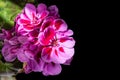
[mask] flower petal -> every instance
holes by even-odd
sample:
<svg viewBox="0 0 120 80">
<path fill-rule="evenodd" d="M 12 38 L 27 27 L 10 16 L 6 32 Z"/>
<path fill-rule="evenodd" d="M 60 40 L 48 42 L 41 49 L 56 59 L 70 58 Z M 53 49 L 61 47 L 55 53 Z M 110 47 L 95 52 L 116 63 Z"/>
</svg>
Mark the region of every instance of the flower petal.
<svg viewBox="0 0 120 80">
<path fill-rule="evenodd" d="M 40 31 L 46 30 L 44 29 L 46 28 L 53 25 L 53 22 L 54 18 L 50 16 L 46 18 L 45 18 L 41 26 Z"/>
<path fill-rule="evenodd" d="M 29 20 L 27 17 L 23 12 L 21 15 L 20 13 L 20 19 Z"/>
<path fill-rule="evenodd" d="M 56 75 L 60 74 L 62 69 L 60 64 L 50 63 L 47 64 L 47 62 L 43 71 L 43 75 L 47 76 L 50 75 Z"/>
<path fill-rule="evenodd" d="M 47 11 L 43 11 L 40 15 L 40 19 L 43 19 L 48 16 L 49 12 L 46 10 Z"/>
<path fill-rule="evenodd" d="M 8 44 L 4 45 L 4 47 L 2 49 L 2 55 L 3 55 L 5 60 L 9 62 L 11 62 L 15 60 L 16 58 L 16 54 L 17 50 L 16 46 L 12 46 Z"/>
<path fill-rule="evenodd" d="M 22 62 L 28 62 L 29 59 L 27 57 L 24 53 L 25 52 L 21 49 L 20 49 L 18 54 L 17 55 L 18 60 Z"/>
<path fill-rule="evenodd" d="M 12 54 L 11 55 L 5 56 L 4 59 L 8 62 L 12 62 L 16 59 L 16 55 Z"/>
<path fill-rule="evenodd" d="M 66 31 L 67 29 L 67 25 L 64 20 L 60 19 L 56 19 L 54 22 L 54 26 L 57 31 Z"/>
<path fill-rule="evenodd" d="M 41 58 L 46 62 L 51 62 L 51 58 L 52 48 L 48 47 L 44 48 L 43 48 L 41 55 Z"/>
<path fill-rule="evenodd" d="M 70 65 L 73 59 L 73 57 L 69 59 L 63 64 L 66 65 Z"/>
<path fill-rule="evenodd" d="M 64 31 L 58 31 L 56 34 L 56 35 L 58 39 L 64 37 L 68 37 L 73 35 L 73 31 L 69 29 L 70 30 Z"/>
<path fill-rule="evenodd" d="M 62 56 L 60 55 L 60 51 L 57 49 L 52 48 L 53 49 L 50 56 L 50 60 L 55 63 L 62 64 L 66 62 L 66 58 L 65 57 L 66 57 L 66 54 L 62 53 L 63 54 Z M 65 55 L 63 56 L 63 55 Z M 65 57 L 64 56 L 65 56 Z"/>
<path fill-rule="evenodd" d="M 33 60 L 29 60 L 28 65 L 29 66 L 31 66 L 29 67 L 33 70 L 32 71 L 36 72 L 40 72 L 41 70 L 41 68 L 37 62 L 38 61 Z"/>
<path fill-rule="evenodd" d="M 34 16 L 35 14 L 36 16 L 36 8 L 33 4 L 27 3 L 25 7 L 25 13 L 28 18 L 32 20 L 33 20 Z"/>
<path fill-rule="evenodd" d="M 48 10 L 50 11 L 50 15 L 55 16 L 59 15 L 58 14 L 58 9 L 56 5 L 53 5 L 49 7 Z"/>
<path fill-rule="evenodd" d="M 18 24 L 21 25 L 25 25 L 30 24 L 30 21 L 28 20 L 22 19 L 18 19 Z"/>
<path fill-rule="evenodd" d="M 52 40 L 54 38 L 55 34 L 55 32 L 53 28 L 48 27 L 48 28 L 45 29 L 45 31 L 39 34 L 39 40 L 42 45 L 49 45 L 50 40 Z"/>
<path fill-rule="evenodd" d="M 75 40 L 71 37 L 67 37 L 65 38 L 61 38 L 59 39 L 59 43 L 60 45 L 65 47 L 70 48 L 74 47 L 75 43 Z"/>
<path fill-rule="evenodd" d="M 24 54 L 25 54 L 27 58 L 32 59 L 34 59 L 35 53 L 29 50 L 25 50 Z"/>
<path fill-rule="evenodd" d="M 36 29 L 30 32 L 29 33 L 30 36 L 33 37 L 38 37 L 39 31 L 40 30 Z"/>
<path fill-rule="evenodd" d="M 34 26 L 30 25 L 23 25 L 24 30 L 28 31 L 32 31 L 34 28 Z"/>
<path fill-rule="evenodd" d="M 19 44 L 17 37 L 18 36 L 16 36 L 12 37 L 9 41 L 10 45 L 15 45 Z"/>
<path fill-rule="evenodd" d="M 48 8 L 47 7 L 45 4 L 41 3 L 42 4 L 39 4 L 37 8 L 37 12 L 40 13 Z"/>
<path fill-rule="evenodd" d="M 27 40 L 28 42 L 28 37 L 26 36 L 20 36 L 19 35 L 18 40 L 21 44 L 24 44 Z"/>
<path fill-rule="evenodd" d="M 66 59 L 66 61 L 71 58 L 73 57 L 74 53 L 74 48 L 69 48 L 63 47 L 64 51 L 65 52 L 61 52 L 60 50 L 59 56 L 60 56 Z"/>
</svg>

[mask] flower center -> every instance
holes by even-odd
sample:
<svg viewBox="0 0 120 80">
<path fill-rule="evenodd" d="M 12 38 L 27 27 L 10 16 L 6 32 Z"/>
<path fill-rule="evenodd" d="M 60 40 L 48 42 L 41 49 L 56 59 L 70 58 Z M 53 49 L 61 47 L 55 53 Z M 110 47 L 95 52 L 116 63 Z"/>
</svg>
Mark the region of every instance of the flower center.
<svg viewBox="0 0 120 80">
<path fill-rule="evenodd" d="M 37 17 L 33 18 L 33 19 L 31 24 L 38 25 L 40 22 L 38 18 Z"/>
<path fill-rule="evenodd" d="M 58 40 L 52 40 L 52 44 L 51 42 L 52 46 L 57 47 L 55 46 L 59 46 L 58 42 L 56 41 Z"/>
</svg>

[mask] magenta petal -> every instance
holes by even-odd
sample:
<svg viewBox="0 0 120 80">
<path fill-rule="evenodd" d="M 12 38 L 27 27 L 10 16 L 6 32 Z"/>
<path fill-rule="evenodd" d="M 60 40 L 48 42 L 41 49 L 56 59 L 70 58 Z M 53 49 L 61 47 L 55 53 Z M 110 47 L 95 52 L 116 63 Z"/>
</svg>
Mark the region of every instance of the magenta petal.
<svg viewBox="0 0 120 80">
<path fill-rule="evenodd" d="M 30 36 L 33 37 L 38 37 L 39 32 L 40 31 L 36 29 L 30 32 L 29 33 Z"/>
<path fill-rule="evenodd" d="M 53 5 L 48 8 L 50 12 L 50 15 L 54 16 L 58 15 L 58 9 L 56 5 Z"/>
<path fill-rule="evenodd" d="M 39 4 L 37 8 L 37 12 L 40 13 L 48 8 L 47 7 L 45 4 L 41 3 L 42 4 Z"/>
<path fill-rule="evenodd" d="M 49 28 L 46 28 L 44 32 L 39 34 L 39 39 L 40 43 L 42 43 L 44 45 L 48 45 L 51 39 L 52 40 L 54 38 L 55 34 L 55 32 L 53 28 L 47 27 Z"/>
<path fill-rule="evenodd" d="M 33 20 L 34 15 L 36 15 L 36 8 L 33 4 L 27 3 L 25 7 L 25 12 L 28 18 L 32 20 Z"/>
<path fill-rule="evenodd" d="M 55 35 L 55 33 L 54 29 L 50 28 L 47 28 L 44 33 L 45 39 L 44 41 L 47 41 L 44 43 L 48 44 L 46 42 L 50 41 L 51 40 L 52 40 Z"/>
<path fill-rule="evenodd" d="M 48 63 L 47 65 L 47 62 L 43 71 L 43 75 L 47 76 L 50 75 L 56 75 L 60 74 L 62 69 L 60 64 Z"/>
<path fill-rule="evenodd" d="M 11 45 L 15 45 L 19 44 L 17 37 L 17 36 L 14 37 L 9 40 L 9 42 Z"/>
<path fill-rule="evenodd" d="M 64 32 L 65 36 L 72 36 L 73 35 L 73 31 L 69 29 L 69 31 L 68 29 L 65 33 Z"/>
<path fill-rule="evenodd" d="M 73 57 L 69 59 L 63 64 L 66 65 L 70 65 L 73 59 Z"/>
<path fill-rule="evenodd" d="M 12 33 L 10 31 L 3 29 L 2 30 L 2 31 L 4 35 L 4 39 L 10 39 L 12 37 Z"/>
<path fill-rule="evenodd" d="M 16 54 L 17 50 L 16 46 L 11 46 L 8 44 L 9 45 L 6 44 L 2 49 L 2 55 L 3 55 L 5 60 L 9 62 L 11 62 L 15 60 L 16 58 Z"/>
<path fill-rule="evenodd" d="M 28 64 L 24 67 L 25 74 L 26 72 L 27 74 L 31 72 L 32 71 L 37 72 L 41 72 L 43 69 L 44 65 L 44 61 L 39 60 L 41 61 L 39 63 L 35 60 L 30 60 L 26 63 Z"/>
<path fill-rule="evenodd" d="M 20 49 L 18 54 L 17 55 L 18 60 L 22 62 L 27 62 L 28 60 L 27 56 L 25 55 L 23 50 L 21 49 Z"/>
<path fill-rule="evenodd" d="M 22 19 L 18 19 L 18 24 L 21 25 L 25 25 L 30 24 L 30 21 L 28 20 Z"/>
<path fill-rule="evenodd" d="M 67 25 L 64 20 L 60 19 L 56 19 L 54 23 L 54 26 L 57 31 L 66 31 L 67 29 Z"/>
<path fill-rule="evenodd" d="M 40 31 L 46 30 L 44 29 L 50 26 L 52 26 L 54 19 L 54 18 L 50 16 L 46 18 L 45 18 L 41 26 Z"/>
<path fill-rule="evenodd" d="M 34 26 L 30 25 L 23 25 L 24 30 L 28 32 L 33 30 L 34 28 Z"/>
<path fill-rule="evenodd" d="M 51 60 L 52 48 L 48 48 L 50 47 L 46 48 L 43 48 L 41 55 L 41 58 L 46 62 L 51 62 Z"/>
<path fill-rule="evenodd" d="M 22 44 L 24 44 L 27 40 L 28 42 L 28 37 L 26 36 L 20 36 L 19 38 L 18 36 L 18 41 Z"/>
<path fill-rule="evenodd" d="M 25 54 L 27 58 L 32 59 L 34 59 L 35 53 L 33 53 L 33 52 L 29 50 L 25 50 Z"/>
<path fill-rule="evenodd" d="M 49 13 L 46 9 L 45 11 L 41 11 L 43 12 L 37 14 L 38 18 L 42 19 L 41 20 L 48 16 Z"/>
<path fill-rule="evenodd" d="M 58 38 L 68 37 L 73 35 L 73 31 L 72 30 L 69 30 L 65 31 L 58 31 L 56 34 L 57 38 L 60 39 Z"/>
<path fill-rule="evenodd" d="M 4 59 L 8 62 L 12 62 L 16 59 L 16 55 L 12 54 L 11 55 L 5 56 Z"/>
<path fill-rule="evenodd" d="M 60 51 L 58 49 L 54 49 L 50 57 L 50 59 L 52 60 L 52 62 L 54 62 L 54 63 L 62 64 L 66 62 L 66 56 L 68 56 L 66 54 L 62 52 L 61 54 Z M 62 54 L 62 55 L 61 55 Z"/>
<path fill-rule="evenodd" d="M 59 56 L 65 58 L 67 60 L 73 57 L 74 53 L 74 48 L 69 48 L 63 47 L 64 51 L 65 52 L 61 52 L 60 50 Z"/>
<path fill-rule="evenodd" d="M 38 63 L 36 62 L 38 61 L 33 60 L 29 60 L 28 65 L 29 67 L 30 65 L 31 70 L 35 72 L 40 72 L 41 70 L 41 69 Z"/>
<path fill-rule="evenodd" d="M 69 37 L 65 38 L 60 38 L 59 41 L 61 43 L 58 43 L 65 47 L 70 48 L 74 47 L 75 43 L 75 41 L 72 37 Z"/>
<path fill-rule="evenodd" d="M 29 20 L 25 14 L 22 14 L 21 13 L 20 18 L 25 20 Z"/>
</svg>

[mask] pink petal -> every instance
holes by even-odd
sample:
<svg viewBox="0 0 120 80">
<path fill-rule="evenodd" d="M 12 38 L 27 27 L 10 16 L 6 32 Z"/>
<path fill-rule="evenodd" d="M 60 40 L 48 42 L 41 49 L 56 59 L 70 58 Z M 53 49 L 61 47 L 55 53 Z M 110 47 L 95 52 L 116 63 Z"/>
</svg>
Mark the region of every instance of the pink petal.
<svg viewBox="0 0 120 80">
<path fill-rule="evenodd" d="M 30 21 L 28 20 L 22 19 L 18 19 L 18 24 L 21 25 L 25 25 L 30 24 Z"/>
<path fill-rule="evenodd" d="M 39 41 L 44 45 L 48 45 L 51 39 L 52 41 L 53 37 L 54 39 L 55 33 L 54 29 L 53 29 L 49 27 L 50 28 L 46 28 L 44 32 L 39 34 Z"/>
<path fill-rule="evenodd" d="M 29 20 L 25 14 L 20 14 L 20 18 L 25 20 Z"/>
<path fill-rule="evenodd" d="M 25 13 L 28 18 L 32 20 L 33 20 L 34 16 L 35 14 L 36 16 L 36 8 L 33 4 L 27 3 L 25 7 Z"/>
<path fill-rule="evenodd" d="M 9 40 L 9 42 L 11 45 L 15 45 L 19 44 L 18 39 L 17 41 L 17 36 L 14 37 Z"/>
<path fill-rule="evenodd" d="M 32 31 L 34 28 L 34 26 L 30 25 L 23 25 L 23 28 L 27 31 Z"/>
<path fill-rule="evenodd" d="M 64 20 L 60 19 L 56 19 L 54 23 L 54 26 L 56 30 L 61 31 L 66 31 L 67 29 L 67 25 Z"/>
<path fill-rule="evenodd" d="M 56 5 L 53 5 L 48 8 L 50 12 L 50 15 L 54 16 L 58 15 L 58 9 Z"/>
<path fill-rule="evenodd" d="M 65 36 L 72 36 L 73 35 L 73 31 L 69 29 L 69 31 L 68 29 L 65 33 Z"/>
<path fill-rule="evenodd" d="M 61 38 L 59 39 L 59 43 L 60 45 L 65 47 L 70 48 L 74 47 L 75 43 L 75 41 L 72 37 L 68 37 L 66 38 Z"/>
<path fill-rule="evenodd" d="M 72 30 L 69 30 L 65 31 L 58 31 L 56 34 L 56 35 L 58 39 L 64 37 L 72 36 L 73 35 L 73 31 Z"/>
<path fill-rule="evenodd" d="M 32 71 L 36 72 L 40 72 L 41 70 L 41 66 L 38 66 L 40 65 L 36 62 L 38 61 L 33 60 L 29 60 L 27 66 L 29 66 L 30 67 Z"/>
<path fill-rule="evenodd" d="M 33 37 L 38 37 L 39 32 L 40 31 L 36 29 L 30 32 L 29 33 L 30 36 Z"/>
<path fill-rule="evenodd" d="M 70 65 L 73 59 L 73 57 L 69 59 L 63 64 L 66 65 Z"/>
<path fill-rule="evenodd" d="M 2 55 L 3 55 L 5 60 L 9 62 L 11 62 L 15 60 L 16 58 L 16 54 L 17 50 L 16 46 L 12 46 L 8 44 L 6 44 L 2 49 Z"/>
<path fill-rule="evenodd" d="M 37 12 L 40 13 L 48 8 L 47 7 L 45 4 L 41 3 L 42 4 L 39 4 L 37 8 Z"/>
<path fill-rule="evenodd" d="M 47 28 L 44 33 L 44 34 L 46 41 L 49 40 L 53 39 L 54 35 L 55 37 L 55 33 L 54 29 L 50 28 Z"/>
<path fill-rule="evenodd" d="M 51 53 L 50 58 L 52 62 L 54 62 L 54 63 L 62 64 L 66 62 L 66 58 L 65 58 L 66 57 L 66 54 L 63 53 L 64 56 L 62 56 L 60 55 L 60 51 L 58 49 L 52 48 L 53 49 Z M 64 56 L 65 56 L 65 57 Z"/>
<path fill-rule="evenodd" d="M 49 12 L 46 10 L 47 11 L 43 11 L 40 16 L 40 19 L 43 19 L 48 16 Z"/>
<path fill-rule="evenodd" d="M 56 75 L 60 74 L 62 69 L 60 64 L 48 63 L 47 65 L 46 63 L 44 70 L 43 71 L 43 75 L 47 76 L 50 75 Z"/>
<path fill-rule="evenodd" d="M 56 56 L 55 52 L 53 53 L 52 51 L 51 56 L 51 60 L 55 63 L 63 64 L 74 55 L 74 48 L 68 49 L 70 48 L 60 47 L 57 49 L 58 54 Z"/>
<path fill-rule="evenodd" d="M 41 58 L 46 62 L 51 62 L 51 60 L 52 48 L 46 47 L 47 48 L 43 48 L 41 55 Z"/>
<path fill-rule="evenodd" d="M 64 51 L 65 52 L 60 52 L 59 55 L 60 56 L 65 58 L 66 60 L 66 61 L 71 58 L 73 57 L 74 53 L 74 48 L 69 48 L 63 47 Z"/>
<path fill-rule="evenodd" d="M 3 38 L 7 39 L 10 39 L 12 37 L 12 33 L 8 30 L 2 29 L 2 31 L 5 37 Z"/>
<path fill-rule="evenodd" d="M 10 54 L 12 55 L 9 55 L 5 57 L 4 57 L 7 62 L 12 62 L 16 59 L 16 55 Z"/>
<path fill-rule="evenodd" d="M 43 31 L 43 30 L 51 25 L 51 21 L 47 21 L 43 23 L 41 27 L 41 31 Z"/>
<path fill-rule="evenodd" d="M 28 42 L 28 37 L 26 36 L 20 36 L 19 38 L 18 36 L 18 41 L 22 44 L 24 44 L 27 40 Z"/>
<path fill-rule="evenodd" d="M 27 62 L 28 60 L 27 56 L 22 52 L 20 51 L 17 55 L 17 59 L 21 62 Z"/>
<path fill-rule="evenodd" d="M 50 26 L 52 26 L 54 18 L 52 17 L 47 17 L 43 22 L 41 27 L 40 30 L 41 31 L 42 31 L 46 28 Z"/>
<path fill-rule="evenodd" d="M 25 53 L 26 57 L 30 59 L 34 59 L 35 53 L 29 50 L 26 50 Z"/>
</svg>

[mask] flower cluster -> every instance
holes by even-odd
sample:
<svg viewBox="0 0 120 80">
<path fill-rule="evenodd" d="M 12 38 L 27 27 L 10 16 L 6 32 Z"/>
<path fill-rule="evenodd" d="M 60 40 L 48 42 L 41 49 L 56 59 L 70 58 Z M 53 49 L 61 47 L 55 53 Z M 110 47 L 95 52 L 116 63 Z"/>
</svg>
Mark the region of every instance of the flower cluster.
<svg viewBox="0 0 120 80">
<path fill-rule="evenodd" d="M 25 7 L 21 13 L 19 14 L 18 15 L 15 20 L 15 27 L 14 25 L 13 29 L 9 30 L 2 29 L 2 33 L 0 35 L 0 40 L 4 41 L 3 42 L 2 54 L 5 60 L 9 62 L 11 62 L 17 59 L 24 64 L 23 67 L 25 73 L 29 73 L 33 71 L 36 72 L 42 72 L 44 76 L 51 75 L 57 75 L 61 72 L 62 68 L 61 69 L 61 64 L 65 65 L 69 65 L 74 54 L 74 50 L 75 40 L 71 36 L 73 35 L 73 31 L 69 29 L 66 23 L 63 19 L 61 19 L 59 14 L 58 12 L 58 8 L 54 5 L 48 7 L 44 4 L 43 3 L 39 4 L 36 8 L 33 4 L 27 3 L 25 6 Z"/>
</svg>

